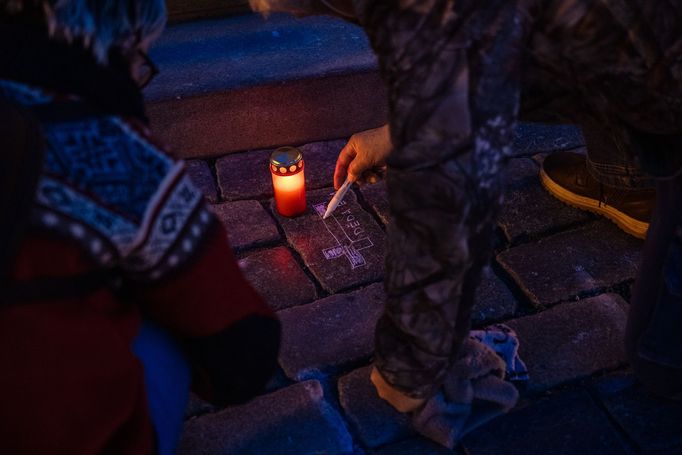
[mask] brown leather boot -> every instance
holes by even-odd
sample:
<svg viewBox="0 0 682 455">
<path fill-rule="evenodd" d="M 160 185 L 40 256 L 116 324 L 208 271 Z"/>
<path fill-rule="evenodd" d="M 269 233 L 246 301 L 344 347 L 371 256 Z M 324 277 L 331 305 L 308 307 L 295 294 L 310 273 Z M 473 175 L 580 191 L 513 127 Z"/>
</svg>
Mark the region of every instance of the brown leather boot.
<svg viewBox="0 0 682 455">
<path fill-rule="evenodd" d="M 540 173 L 540 178 L 543 185 L 552 195 L 563 202 L 580 209 L 587 210 L 605 217 L 612 221 L 627 233 L 639 238 L 645 238 L 648 229 L 655 200 L 655 190 L 651 189 L 637 190 L 625 190 L 608 187 L 597 181 L 588 170 L 585 156 L 574 152 L 557 152 L 549 155 L 544 161 Z"/>
</svg>

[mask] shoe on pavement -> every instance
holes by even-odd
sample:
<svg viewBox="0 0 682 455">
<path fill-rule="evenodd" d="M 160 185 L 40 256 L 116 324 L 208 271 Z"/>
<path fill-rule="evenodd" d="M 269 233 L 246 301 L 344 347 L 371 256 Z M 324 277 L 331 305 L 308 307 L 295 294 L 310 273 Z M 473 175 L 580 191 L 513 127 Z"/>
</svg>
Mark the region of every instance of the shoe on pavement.
<svg viewBox="0 0 682 455">
<path fill-rule="evenodd" d="M 644 239 L 649 226 L 655 201 L 655 189 L 625 190 L 609 187 L 598 182 L 588 171 L 586 157 L 579 153 L 562 151 L 551 154 L 544 160 L 540 172 L 540 179 L 543 185 L 551 195 L 563 202 L 580 209 L 587 210 L 607 218 L 612 221 L 625 232 L 638 238 Z"/>
</svg>

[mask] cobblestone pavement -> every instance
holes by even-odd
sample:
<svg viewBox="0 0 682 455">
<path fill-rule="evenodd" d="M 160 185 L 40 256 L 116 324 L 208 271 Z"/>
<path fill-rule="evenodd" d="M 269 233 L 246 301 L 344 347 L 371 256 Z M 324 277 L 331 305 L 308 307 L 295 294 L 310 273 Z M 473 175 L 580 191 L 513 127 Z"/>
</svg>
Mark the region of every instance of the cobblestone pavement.
<svg viewBox="0 0 682 455">
<path fill-rule="evenodd" d="M 189 170 L 223 222 L 247 277 L 278 313 L 284 326 L 279 371 L 268 393 L 243 406 L 217 410 L 193 396 L 189 408 L 180 454 L 379 454 L 383 455 L 438 454 L 450 452 L 413 434 L 405 418 L 375 396 L 369 380 L 374 325 L 381 312 L 384 298 L 382 283 L 385 226 L 388 221 L 386 193 L 382 184 L 354 189 L 331 219 L 324 221 L 314 207 L 330 198 L 335 157 L 346 141 L 340 140 L 304 145 L 309 213 L 294 219 L 283 218 L 274 213 L 266 151 L 252 151 L 208 161 L 190 161 Z M 551 151 L 582 148 L 581 136 L 573 127 L 519 126 L 514 157 L 505 173 L 506 204 L 500 216 L 496 259 L 485 275 L 474 314 L 475 327 L 505 320 L 521 337 L 521 354 L 530 368 L 531 379 L 517 408 L 464 438 L 464 446 L 473 454 L 682 454 L 682 406 L 648 398 L 634 381 L 624 360 L 622 344 L 630 288 L 635 274 L 641 242 L 621 232 L 609 222 L 559 203 L 541 188 L 538 178 L 539 162 Z"/>
</svg>

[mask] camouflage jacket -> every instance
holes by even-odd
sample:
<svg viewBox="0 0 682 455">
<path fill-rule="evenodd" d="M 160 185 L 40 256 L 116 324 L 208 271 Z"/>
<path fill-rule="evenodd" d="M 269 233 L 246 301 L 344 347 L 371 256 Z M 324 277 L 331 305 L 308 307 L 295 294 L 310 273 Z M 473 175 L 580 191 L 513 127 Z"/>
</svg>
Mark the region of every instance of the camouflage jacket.
<svg viewBox="0 0 682 455">
<path fill-rule="evenodd" d="M 682 1 L 606 0 L 355 0 L 354 7 L 377 55 L 389 93 L 391 134 L 395 149 L 389 159 L 388 184 L 392 221 L 389 227 L 386 284 L 388 296 L 386 312 L 378 324 L 376 364 L 383 377 L 397 389 L 415 398 L 432 396 L 453 361 L 464 336 L 468 333 L 473 294 L 481 268 L 490 256 L 495 214 L 501 200 L 498 175 L 510 150 L 514 125 L 519 116 L 551 111 L 578 123 L 583 115 L 598 118 L 623 131 L 635 130 L 648 135 L 678 135 L 682 126 Z M 668 175 L 679 162 L 679 154 L 672 161 L 658 160 L 652 170 Z"/>
</svg>

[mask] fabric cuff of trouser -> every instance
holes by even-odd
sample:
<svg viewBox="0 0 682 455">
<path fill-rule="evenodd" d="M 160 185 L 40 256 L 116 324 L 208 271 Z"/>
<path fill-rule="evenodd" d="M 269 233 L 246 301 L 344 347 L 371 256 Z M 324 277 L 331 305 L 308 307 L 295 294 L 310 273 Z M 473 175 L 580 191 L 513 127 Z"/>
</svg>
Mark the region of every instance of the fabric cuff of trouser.
<svg viewBox="0 0 682 455">
<path fill-rule="evenodd" d="M 592 177 L 599 182 L 609 187 L 625 190 L 634 190 L 655 189 L 655 181 L 649 176 L 645 174 L 640 170 L 634 167 L 621 165 L 598 163 L 591 160 L 588 155 L 586 162 L 588 171 Z"/>
<path fill-rule="evenodd" d="M 645 357 L 637 354 L 631 361 L 635 375 L 647 392 L 655 396 L 677 400 L 682 400 L 682 369 L 674 368 L 649 360 Z"/>
<path fill-rule="evenodd" d="M 659 298 L 652 318 L 646 330 L 639 341 L 637 355 L 651 362 L 657 363 L 665 367 L 675 369 L 682 373 L 682 343 L 679 332 L 682 327 L 682 298 L 671 299 L 669 295 L 665 295 L 663 298 Z"/>
<path fill-rule="evenodd" d="M 377 369 L 373 366 L 370 378 L 377 391 L 379 396 L 400 412 L 405 413 L 415 411 L 427 401 L 426 399 L 413 398 L 399 391 L 390 385 L 383 377 Z"/>
<path fill-rule="evenodd" d="M 638 354 L 650 361 L 658 363 L 664 366 L 682 371 L 682 337 L 679 336 L 679 332 L 682 327 L 682 238 L 674 234 L 673 239 L 668 249 L 662 271 L 662 278 L 655 306 L 648 325 L 639 342 Z M 682 229 L 681 223 L 677 222 L 677 229 Z M 682 217 L 678 214 L 678 219 Z"/>
<path fill-rule="evenodd" d="M 133 342 L 132 351 L 144 366 L 144 381 L 150 417 L 155 431 L 158 455 L 170 455 L 175 454 L 183 426 L 184 414 L 189 397 L 189 391 L 191 380 L 191 375 L 189 366 L 178 343 L 163 329 L 148 321 L 144 321 L 138 335 Z"/>
<path fill-rule="evenodd" d="M 682 235 L 679 231 L 682 227 L 682 212 L 678 211 L 682 198 L 682 178 L 674 181 L 659 181 L 657 188 L 657 202 L 648 236 L 644 245 L 640 266 L 631 301 L 626 332 L 626 350 L 637 377 L 653 393 L 664 395 L 680 393 L 682 386 L 682 344 L 678 333 L 682 323 Z"/>
</svg>

